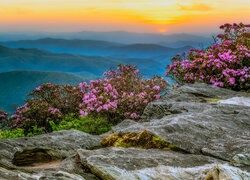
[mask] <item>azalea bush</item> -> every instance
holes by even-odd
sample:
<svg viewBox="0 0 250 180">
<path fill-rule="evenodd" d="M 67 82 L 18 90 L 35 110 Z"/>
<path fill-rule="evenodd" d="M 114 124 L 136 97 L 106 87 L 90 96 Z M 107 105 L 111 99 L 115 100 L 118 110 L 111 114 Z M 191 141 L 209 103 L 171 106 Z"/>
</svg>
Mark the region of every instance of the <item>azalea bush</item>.
<svg viewBox="0 0 250 180">
<path fill-rule="evenodd" d="M 138 119 L 142 115 L 143 111 L 148 103 L 160 98 L 161 93 L 167 90 L 169 83 L 159 76 L 155 76 L 150 79 L 145 79 L 136 67 L 132 65 L 119 65 L 117 69 L 118 70 L 112 69 L 108 72 L 103 73 L 105 79 L 101 80 L 91 81 L 90 84 L 91 85 L 83 84 L 78 85 L 85 88 L 83 89 L 89 88 L 89 92 L 84 94 L 83 101 L 80 105 L 81 109 L 81 116 L 91 116 L 96 118 L 100 117 L 108 120 L 114 124 L 126 118 Z"/>
<path fill-rule="evenodd" d="M 20 107 L 16 110 L 15 114 L 11 116 L 11 128 L 13 129 L 20 128 L 24 129 L 25 134 L 29 134 L 28 133 L 33 131 L 33 126 L 37 126 L 40 128 L 45 132 L 50 132 L 53 130 L 50 126 L 49 121 L 55 121 L 53 122 L 58 123 L 62 120 L 63 116 L 63 115 L 59 109 L 55 108 L 51 108 L 49 104 L 39 99 L 28 99 L 26 104 Z"/>
<path fill-rule="evenodd" d="M 68 128 L 71 124 L 64 118 L 67 118 L 69 114 L 74 114 L 72 118 L 78 121 L 80 120 L 84 121 L 82 129 L 90 128 L 91 132 L 97 131 L 97 134 L 104 131 L 110 127 L 110 124 L 115 124 L 127 118 L 138 119 L 142 114 L 144 109 L 148 103 L 160 98 L 161 93 L 167 90 L 169 83 L 159 76 L 155 76 L 150 79 L 145 79 L 136 67 L 131 65 L 119 65 L 117 70 L 112 69 L 108 72 L 104 74 L 104 79 L 92 81 L 88 85 L 85 81 L 76 86 L 64 85 L 55 85 L 50 83 L 44 84 L 35 89 L 29 94 L 32 98 L 26 100 L 26 104 L 18 108 L 14 114 L 11 117 L 9 122 L 12 129 L 16 129 L 20 128 L 24 129 L 24 133 L 27 134 L 34 131 L 34 125 L 41 129 L 45 133 L 52 132 L 57 125 L 59 129 L 66 127 Z M 105 125 L 104 130 L 97 126 L 102 124 Z M 75 128 L 79 129 L 77 125 L 71 128 Z"/>
<path fill-rule="evenodd" d="M 81 88 L 77 86 L 65 85 L 59 85 L 48 83 L 41 86 L 40 86 L 32 91 L 29 95 L 33 97 L 34 99 L 38 99 L 48 104 L 51 108 L 55 108 L 54 110 L 52 109 L 50 110 L 51 112 L 59 110 L 62 114 L 68 114 L 70 113 L 79 114 L 79 104 L 81 103 L 82 99 L 83 96 L 87 89 Z"/>
<path fill-rule="evenodd" d="M 6 127 L 8 124 L 8 113 L 5 111 L 0 110 L 0 127 Z"/>
<path fill-rule="evenodd" d="M 211 46 L 204 50 L 200 49 L 190 49 L 189 53 L 186 54 L 185 52 L 181 55 L 179 54 L 172 58 L 173 63 L 167 67 L 167 71 L 165 75 L 174 79 L 177 83 L 182 85 L 186 83 L 190 83 L 201 82 L 207 83 L 222 87 L 229 88 L 235 90 L 249 90 L 250 82 L 250 57 L 249 59 L 250 53 L 249 46 L 250 40 L 250 36 L 249 29 L 250 25 L 239 24 L 233 23 L 235 24 L 225 24 L 220 27 L 224 32 L 217 36 L 217 42 Z"/>
<path fill-rule="evenodd" d="M 26 134 L 33 131 L 33 127 L 36 126 L 42 129 L 45 133 L 53 131 L 49 122 L 52 121 L 56 124 L 60 123 L 63 118 L 68 114 L 73 113 L 79 116 L 79 109 L 80 111 L 79 104 L 81 103 L 84 92 L 80 88 L 68 85 L 56 85 L 49 83 L 40 86 L 32 91 L 29 95 L 34 97 L 26 100 L 26 104 L 18 108 L 15 113 L 11 117 L 10 125 L 12 129 L 23 128 Z"/>
</svg>

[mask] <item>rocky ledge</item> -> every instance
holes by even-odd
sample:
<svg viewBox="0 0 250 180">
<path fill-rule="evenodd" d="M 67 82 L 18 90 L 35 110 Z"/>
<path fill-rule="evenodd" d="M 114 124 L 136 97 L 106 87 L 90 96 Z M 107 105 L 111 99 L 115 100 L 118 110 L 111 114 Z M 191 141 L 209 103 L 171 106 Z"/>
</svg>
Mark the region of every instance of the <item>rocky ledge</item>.
<svg viewBox="0 0 250 180">
<path fill-rule="evenodd" d="M 201 180 L 250 180 L 250 94 L 241 92 L 237 92 L 217 87 L 204 84 L 195 84 L 190 86 L 184 86 L 172 91 L 166 95 L 162 96 L 159 100 L 149 104 L 146 108 L 142 117 L 139 121 L 125 120 L 111 129 L 113 130 L 101 136 L 94 136 L 78 131 L 61 131 L 29 138 L 22 138 L 3 140 L 0 141 L 0 179 L 11 179 L 30 180 L 37 179 L 41 180 L 50 179 L 67 179 L 84 180 L 101 179 L 110 180 L 114 179 L 123 180 L 151 179 L 190 180 L 196 179 Z M 127 146 L 122 148 L 122 144 L 113 147 L 111 142 L 111 147 L 104 147 L 102 143 L 104 138 L 106 140 L 115 133 L 118 139 L 119 133 L 123 139 L 117 144 L 126 142 L 126 135 L 134 134 L 129 142 L 140 142 L 141 147 Z M 143 142 L 146 141 L 141 132 L 148 132 L 152 135 L 147 138 L 157 138 L 164 141 L 166 147 L 171 144 L 175 149 L 171 148 L 153 149 L 143 148 Z M 153 144 L 155 139 L 151 139 Z M 157 146 L 147 146 L 150 147 L 159 147 Z"/>
</svg>

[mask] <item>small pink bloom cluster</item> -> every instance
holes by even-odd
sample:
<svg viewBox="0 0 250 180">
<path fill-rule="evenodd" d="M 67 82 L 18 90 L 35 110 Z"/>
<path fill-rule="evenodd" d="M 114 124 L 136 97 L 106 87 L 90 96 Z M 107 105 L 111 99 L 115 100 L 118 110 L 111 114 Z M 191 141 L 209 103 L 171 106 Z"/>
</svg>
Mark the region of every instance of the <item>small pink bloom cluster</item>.
<svg viewBox="0 0 250 180">
<path fill-rule="evenodd" d="M 48 110 L 51 114 L 55 115 L 56 113 L 60 113 L 60 112 L 60 110 L 56 108 L 49 108 Z M 60 114 L 57 116 L 61 117 L 61 115 Z"/>
<path fill-rule="evenodd" d="M 38 99 L 29 99 L 26 104 L 18 108 L 15 113 L 11 117 L 11 127 L 12 129 L 19 128 L 23 128 L 28 134 L 28 132 L 32 132 L 32 127 L 35 126 L 40 127 L 38 128 L 43 128 L 45 132 L 50 132 L 49 130 L 50 124 L 49 126 L 49 121 L 59 122 L 62 118 L 63 115 L 59 109 L 55 108 L 51 108 L 49 104 Z"/>
<path fill-rule="evenodd" d="M 0 110 L 0 118 L 7 118 L 8 114 L 7 112 L 3 111 Z"/>
<path fill-rule="evenodd" d="M 139 71 L 135 66 L 131 65 L 119 65 L 117 70 L 112 69 L 108 72 L 103 73 L 105 79 L 101 80 L 91 81 L 89 87 L 89 92 L 84 94 L 83 101 L 80 105 L 82 109 L 80 112 L 81 116 L 85 116 L 89 115 L 107 117 L 111 122 L 113 118 L 118 121 L 125 118 L 129 118 L 138 119 L 142 114 L 144 109 L 148 103 L 156 99 L 159 99 L 161 93 L 167 90 L 169 83 L 159 76 L 155 76 L 151 79 L 144 80 Z"/>
<path fill-rule="evenodd" d="M 8 121 L 8 113 L 5 111 L 1 111 L 0 109 L 0 124 L 2 127 L 6 126 L 6 125 Z"/>
<path fill-rule="evenodd" d="M 31 131 L 33 126 L 37 125 L 36 126 L 40 128 L 43 128 L 45 132 L 49 132 L 52 130 L 49 121 L 53 121 L 55 123 L 59 123 L 63 119 L 65 115 L 72 113 L 78 114 L 80 109 L 78 105 L 82 102 L 82 98 L 85 92 L 84 93 L 85 84 L 79 84 L 80 87 L 76 86 L 64 85 L 59 85 L 48 83 L 42 85 L 35 89 L 29 95 L 35 97 L 26 100 L 26 104 L 18 108 L 15 113 L 11 116 L 9 124 L 11 125 L 11 128 L 23 128 L 27 132 Z"/>
<path fill-rule="evenodd" d="M 190 49 L 190 50 L 186 57 L 184 53 L 182 57 L 179 53 L 178 55 L 172 58 L 173 64 L 167 67 L 168 69 L 165 75 L 171 77 L 177 82 L 181 84 L 198 82 L 202 82 L 209 83 L 214 85 L 228 88 L 236 90 L 248 90 L 250 85 L 250 63 L 249 36 L 250 38 L 249 29 L 250 25 L 238 24 L 234 23 L 233 25 L 229 24 L 226 24 L 220 27 L 225 33 L 217 35 L 218 41 L 211 46 L 204 50 L 198 49 Z"/>
</svg>

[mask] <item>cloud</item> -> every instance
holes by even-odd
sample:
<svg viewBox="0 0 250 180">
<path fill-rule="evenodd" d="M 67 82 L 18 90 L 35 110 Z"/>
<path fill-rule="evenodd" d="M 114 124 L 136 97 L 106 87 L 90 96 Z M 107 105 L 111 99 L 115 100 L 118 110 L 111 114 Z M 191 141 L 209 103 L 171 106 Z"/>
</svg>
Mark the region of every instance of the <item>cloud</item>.
<svg viewBox="0 0 250 180">
<path fill-rule="evenodd" d="M 200 4 L 184 5 L 180 4 L 177 5 L 181 8 L 178 10 L 185 11 L 210 11 L 214 9 L 213 7 L 206 4 L 204 4 L 200 3 Z"/>
<path fill-rule="evenodd" d="M 7 15 L 5 14 L 20 15 L 29 15 L 33 13 L 33 11 L 29 9 L 21 8 L 1 8 L 0 13 L 4 14 Z"/>
<path fill-rule="evenodd" d="M 171 5 L 173 3 L 146 3 L 146 5 Z"/>
</svg>

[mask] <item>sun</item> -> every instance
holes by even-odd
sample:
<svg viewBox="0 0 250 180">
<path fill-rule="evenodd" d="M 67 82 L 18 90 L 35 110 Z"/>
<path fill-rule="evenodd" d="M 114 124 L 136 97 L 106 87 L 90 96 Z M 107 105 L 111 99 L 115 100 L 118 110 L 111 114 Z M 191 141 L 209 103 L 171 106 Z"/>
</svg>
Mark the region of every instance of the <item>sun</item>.
<svg viewBox="0 0 250 180">
<path fill-rule="evenodd" d="M 160 28 L 156 31 L 163 33 L 167 32 L 167 29 L 165 28 Z"/>
</svg>

